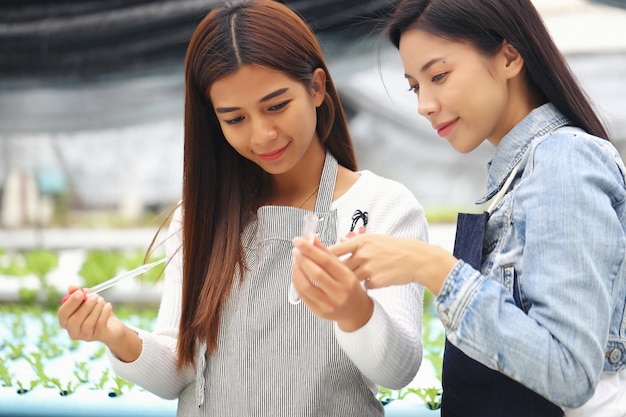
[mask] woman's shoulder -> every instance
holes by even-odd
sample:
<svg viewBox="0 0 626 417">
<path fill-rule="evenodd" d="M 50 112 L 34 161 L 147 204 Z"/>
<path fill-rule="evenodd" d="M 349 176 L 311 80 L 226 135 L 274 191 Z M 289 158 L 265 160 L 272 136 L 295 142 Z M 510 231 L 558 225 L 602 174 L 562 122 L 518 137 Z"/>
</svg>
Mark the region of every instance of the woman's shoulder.
<svg viewBox="0 0 626 417">
<path fill-rule="evenodd" d="M 339 236 L 347 236 L 353 233 L 359 234 L 364 232 L 373 233 L 391 233 L 395 235 L 410 237 L 427 240 L 427 223 L 424 211 L 414 194 L 401 182 L 386 178 L 366 170 L 359 172 L 359 178 L 346 193 L 333 202 L 333 209 L 337 209 L 337 228 Z"/>
<path fill-rule="evenodd" d="M 570 126 L 563 126 L 549 132 L 542 136 L 538 137 L 535 142 L 534 147 L 544 152 L 562 152 L 563 147 L 572 151 L 591 151 L 615 155 L 619 153 L 611 141 L 595 136 L 578 127 Z"/>
<path fill-rule="evenodd" d="M 369 170 L 363 170 L 359 172 L 360 174 L 360 180 L 362 181 L 362 185 L 366 186 L 373 190 L 385 194 L 391 193 L 399 195 L 403 195 L 408 197 L 415 198 L 415 197 L 411 190 L 400 181 L 379 175 Z"/>
<path fill-rule="evenodd" d="M 363 170 L 358 172 L 359 178 L 350 188 L 345 194 L 335 201 L 336 205 L 346 201 L 354 201 L 356 200 L 373 204 L 394 205 L 398 204 L 419 206 L 417 199 L 413 193 L 403 184 L 399 181 L 383 177 L 368 170 Z"/>
<path fill-rule="evenodd" d="M 566 164 L 575 166 L 600 164 L 615 168 L 625 174 L 624 163 L 618 151 L 612 142 L 592 135 L 579 128 L 570 126 L 563 126 L 545 135 L 538 140 L 532 148 L 533 160 L 551 160 L 553 164 Z"/>
<path fill-rule="evenodd" d="M 591 135 L 580 129 L 571 127 L 563 127 L 546 135 L 534 143 L 530 151 L 530 157 L 527 164 L 529 177 L 537 178 L 536 184 L 541 184 L 545 187 L 551 184 L 555 193 L 562 193 L 571 189 L 570 184 L 576 184 L 578 190 L 586 184 L 591 187 L 600 186 L 616 200 L 626 199 L 626 168 L 620 154 L 611 142 Z"/>
</svg>

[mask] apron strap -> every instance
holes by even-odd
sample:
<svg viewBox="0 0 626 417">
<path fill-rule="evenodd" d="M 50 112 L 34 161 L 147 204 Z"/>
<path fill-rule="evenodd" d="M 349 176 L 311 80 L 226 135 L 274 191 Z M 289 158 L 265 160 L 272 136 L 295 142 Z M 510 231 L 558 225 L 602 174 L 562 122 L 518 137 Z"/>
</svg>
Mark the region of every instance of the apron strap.
<svg viewBox="0 0 626 417">
<path fill-rule="evenodd" d="M 499 202 L 508 190 L 518 171 L 521 164 L 521 161 L 515 165 L 502 187 L 495 196 L 487 209 L 487 214 L 491 214 Z"/>
<path fill-rule="evenodd" d="M 320 186 L 315 206 L 315 212 L 326 212 L 330 211 L 333 197 L 338 169 L 338 163 L 332 154 L 327 149 L 325 159 L 324 166 L 320 182 Z"/>
</svg>

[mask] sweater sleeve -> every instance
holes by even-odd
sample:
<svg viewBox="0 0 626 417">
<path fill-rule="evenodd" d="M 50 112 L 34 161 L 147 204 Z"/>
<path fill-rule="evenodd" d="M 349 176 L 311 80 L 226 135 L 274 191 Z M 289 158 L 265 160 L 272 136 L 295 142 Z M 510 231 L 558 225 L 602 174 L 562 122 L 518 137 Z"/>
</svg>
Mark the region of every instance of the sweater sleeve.
<svg viewBox="0 0 626 417">
<path fill-rule="evenodd" d="M 375 303 L 373 315 L 363 327 L 353 332 L 344 332 L 335 324 L 335 332 L 338 343 L 364 375 L 374 384 L 383 386 L 390 389 L 399 389 L 409 384 L 416 375 L 422 360 L 421 332 L 423 305 L 423 287 L 417 284 L 408 284 L 367 291 Z M 368 198 L 352 202 L 343 201 L 342 205 L 348 206 L 346 214 L 350 217 L 359 204 L 368 211 L 367 233 L 386 234 L 423 240 L 428 240 L 426 219 L 422 208 L 410 191 L 400 184 L 374 176 L 373 181 L 368 181 L 367 192 L 357 193 Z M 338 222 L 345 221 L 341 213 Z"/>
<path fill-rule="evenodd" d="M 140 329 L 134 329 L 142 341 L 142 351 L 140 355 L 135 361 L 128 363 L 121 361 L 109 351 L 108 355 L 112 368 L 119 376 L 128 380 L 163 398 L 170 399 L 176 399 L 179 394 L 195 377 L 195 371 L 191 368 L 180 371 L 177 368 L 177 337 L 181 311 L 182 289 L 182 260 L 181 241 L 182 219 L 181 207 L 179 206 L 173 216 L 166 239 L 166 255 L 169 260 L 165 269 L 165 283 L 156 324 L 153 333 Z"/>
</svg>

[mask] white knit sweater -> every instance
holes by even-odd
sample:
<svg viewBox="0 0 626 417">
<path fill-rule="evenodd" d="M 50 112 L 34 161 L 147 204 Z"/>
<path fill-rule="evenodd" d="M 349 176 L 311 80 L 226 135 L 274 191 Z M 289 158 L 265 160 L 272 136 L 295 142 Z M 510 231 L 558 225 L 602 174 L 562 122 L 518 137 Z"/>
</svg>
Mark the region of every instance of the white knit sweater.
<svg viewBox="0 0 626 417">
<path fill-rule="evenodd" d="M 376 303 L 372 318 L 363 327 L 353 332 L 343 332 L 335 325 L 335 333 L 338 343 L 362 373 L 375 393 L 379 385 L 396 390 L 411 382 L 418 370 L 422 359 L 421 335 L 423 288 L 415 284 L 410 284 L 368 291 Z M 173 217 L 166 246 L 167 257 L 173 257 L 166 268 L 164 290 L 154 331 L 150 332 L 135 328 L 143 342 L 142 353 L 133 363 L 122 362 L 109 352 L 109 358 L 113 369 L 120 376 L 164 398 L 175 399 L 192 380 L 203 374 L 196 369 L 177 370 L 176 341 L 180 319 L 182 291 L 181 214 L 180 208 Z M 380 177 L 368 171 L 361 171 L 359 179 L 349 190 L 332 204 L 332 209 L 337 210 L 337 240 L 349 233 L 355 211 L 367 212 L 368 218 L 366 233 L 383 234 L 427 240 L 427 225 L 423 210 L 411 192 L 400 183 Z M 355 231 L 363 224 L 360 220 Z"/>
</svg>

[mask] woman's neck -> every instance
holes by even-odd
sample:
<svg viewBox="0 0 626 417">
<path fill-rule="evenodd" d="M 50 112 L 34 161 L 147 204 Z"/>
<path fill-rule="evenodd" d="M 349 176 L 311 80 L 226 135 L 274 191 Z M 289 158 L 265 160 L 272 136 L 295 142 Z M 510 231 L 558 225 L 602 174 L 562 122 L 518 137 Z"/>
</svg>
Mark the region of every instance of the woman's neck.
<svg viewBox="0 0 626 417">
<path fill-rule="evenodd" d="M 269 200 L 268 204 L 275 205 L 282 205 L 298 207 L 308 207 L 312 201 L 314 206 L 315 198 L 319 187 L 325 159 L 325 150 L 320 143 L 318 147 L 312 144 L 307 153 L 296 165 L 293 169 L 288 172 L 278 175 L 272 176 L 272 194 Z"/>
</svg>

